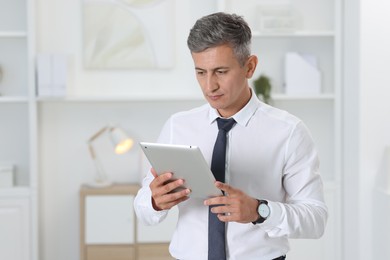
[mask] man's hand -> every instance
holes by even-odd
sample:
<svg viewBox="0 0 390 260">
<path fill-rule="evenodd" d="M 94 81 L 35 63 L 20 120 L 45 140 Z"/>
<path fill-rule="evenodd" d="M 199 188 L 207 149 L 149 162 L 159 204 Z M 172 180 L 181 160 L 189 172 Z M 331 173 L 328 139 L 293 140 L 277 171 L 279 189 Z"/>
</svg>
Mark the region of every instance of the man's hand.
<svg viewBox="0 0 390 260">
<path fill-rule="evenodd" d="M 185 189 L 175 192 L 171 192 L 175 189 L 179 187 L 184 184 L 184 179 L 173 179 L 173 175 L 171 172 L 167 172 L 158 176 L 156 171 L 152 167 L 151 172 L 155 178 L 150 184 L 149 186 L 152 192 L 152 203 L 155 210 L 164 210 L 169 209 L 183 201 L 187 200 L 189 195 L 190 191 L 189 189 Z"/>
<path fill-rule="evenodd" d="M 204 204 L 208 206 L 217 205 L 211 209 L 212 213 L 218 214 L 218 219 L 224 222 L 228 222 L 232 221 L 242 223 L 247 223 L 255 221 L 258 219 L 258 213 L 257 211 L 258 203 L 257 199 L 251 197 L 242 191 L 234 188 L 227 184 L 216 181 L 215 186 L 225 192 L 226 196 L 220 196 L 211 198 L 204 201 Z"/>
</svg>

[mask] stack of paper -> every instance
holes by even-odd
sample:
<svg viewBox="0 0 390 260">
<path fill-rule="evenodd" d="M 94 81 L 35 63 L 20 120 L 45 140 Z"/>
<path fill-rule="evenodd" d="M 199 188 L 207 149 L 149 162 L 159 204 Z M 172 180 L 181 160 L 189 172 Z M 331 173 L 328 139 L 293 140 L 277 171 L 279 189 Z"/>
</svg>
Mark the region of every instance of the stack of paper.
<svg viewBox="0 0 390 260">
<path fill-rule="evenodd" d="M 291 95 L 317 95 L 321 93 L 321 74 L 317 67 L 316 59 L 314 56 L 304 55 L 304 56 L 294 52 L 290 52 L 286 54 L 285 63 L 285 88 L 286 94 Z"/>
</svg>

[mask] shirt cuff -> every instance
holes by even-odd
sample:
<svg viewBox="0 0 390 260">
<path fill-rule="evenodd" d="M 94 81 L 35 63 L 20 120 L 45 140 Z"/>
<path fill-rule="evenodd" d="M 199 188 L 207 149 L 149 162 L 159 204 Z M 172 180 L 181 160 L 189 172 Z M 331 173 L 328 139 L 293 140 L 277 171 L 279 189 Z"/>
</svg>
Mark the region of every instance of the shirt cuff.
<svg viewBox="0 0 390 260">
<path fill-rule="evenodd" d="M 269 216 L 264 222 L 260 224 L 260 226 L 264 231 L 269 232 L 273 230 L 279 226 L 280 225 L 283 213 L 283 211 L 280 205 L 280 203 L 269 201 L 268 200 L 268 205 L 270 209 L 270 214 Z"/>
<path fill-rule="evenodd" d="M 158 211 L 153 208 L 152 201 L 151 191 L 148 189 L 141 194 L 140 193 L 138 198 L 139 202 L 137 209 L 136 207 L 136 212 L 139 212 L 138 217 L 140 221 L 144 224 L 149 225 L 154 225 L 161 222 L 166 216 L 168 212 L 168 210 L 164 210 Z"/>
</svg>

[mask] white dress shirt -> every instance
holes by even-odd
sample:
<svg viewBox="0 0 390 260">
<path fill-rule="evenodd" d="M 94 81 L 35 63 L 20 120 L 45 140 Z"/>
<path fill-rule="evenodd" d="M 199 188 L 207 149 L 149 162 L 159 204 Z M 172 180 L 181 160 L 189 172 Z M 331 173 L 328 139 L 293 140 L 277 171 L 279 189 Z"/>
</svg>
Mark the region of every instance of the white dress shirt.
<svg viewBox="0 0 390 260">
<path fill-rule="evenodd" d="M 247 259 L 269 260 L 286 254 L 289 249 L 288 238 L 318 238 L 324 233 L 327 217 L 327 210 L 323 196 L 323 186 L 319 173 L 319 161 L 311 136 L 302 121 L 287 112 L 262 103 L 253 94 L 247 105 L 232 117 L 237 123 L 228 134 L 226 169 L 226 183 L 245 192 L 254 198 L 267 200 L 272 214 L 261 224 L 228 222 L 226 226 L 227 258 L 240 260 Z M 216 119 L 220 116 L 215 109 L 206 104 L 197 108 L 172 115 L 164 126 L 158 139 L 159 143 L 194 145 L 200 148 L 207 162 L 211 163 L 212 153 L 218 130 Z M 177 259 L 207 259 L 208 245 L 208 207 L 203 204 L 203 200 L 191 198 L 178 205 L 179 213 L 178 222 L 170 246 L 170 254 Z M 143 181 L 142 186 L 135 199 L 135 211 L 140 221 L 148 225 L 154 225 L 164 220 L 169 210 L 155 211 L 151 203 L 151 192 L 149 186 L 154 177 L 149 172 Z"/>
</svg>

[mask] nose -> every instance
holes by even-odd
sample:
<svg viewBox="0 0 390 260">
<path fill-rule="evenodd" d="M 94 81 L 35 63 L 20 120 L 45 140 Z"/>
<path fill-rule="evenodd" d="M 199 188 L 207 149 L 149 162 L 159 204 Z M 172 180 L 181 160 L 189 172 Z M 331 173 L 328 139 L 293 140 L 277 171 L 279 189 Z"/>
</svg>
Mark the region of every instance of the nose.
<svg viewBox="0 0 390 260">
<path fill-rule="evenodd" d="M 216 75 L 214 73 L 210 73 L 207 77 L 206 80 L 205 85 L 206 89 L 210 92 L 213 92 L 219 89 L 219 86 Z"/>
</svg>

